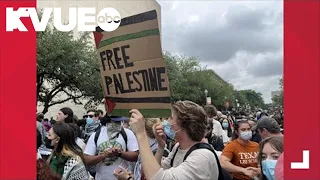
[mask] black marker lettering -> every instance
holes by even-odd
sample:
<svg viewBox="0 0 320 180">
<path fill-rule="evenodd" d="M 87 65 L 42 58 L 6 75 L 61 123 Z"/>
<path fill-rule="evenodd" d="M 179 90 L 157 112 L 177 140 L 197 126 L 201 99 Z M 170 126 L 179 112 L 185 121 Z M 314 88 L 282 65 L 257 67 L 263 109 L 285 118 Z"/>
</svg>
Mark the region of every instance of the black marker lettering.
<svg viewBox="0 0 320 180">
<path fill-rule="evenodd" d="M 105 76 L 105 81 L 107 89 L 108 96 L 109 94 L 110 96 L 110 88 L 109 87 L 112 83 L 112 78 L 108 76 Z"/>
<path fill-rule="evenodd" d="M 128 45 L 123 46 L 121 47 L 122 55 L 124 61 L 125 67 L 133 67 L 134 66 L 133 62 L 129 62 L 127 61 L 131 58 L 130 57 L 126 55 L 126 53 L 125 49 L 130 48 L 130 46 Z"/>
<path fill-rule="evenodd" d="M 122 82 L 120 83 L 115 73 L 114 75 L 113 73 L 114 85 L 116 92 L 116 94 L 119 94 L 119 90 L 121 94 L 123 91 Z M 119 76 L 120 78 L 120 73 Z"/>
<path fill-rule="evenodd" d="M 162 87 L 162 82 L 165 82 L 165 79 L 162 78 L 161 74 L 164 74 L 166 70 L 165 67 L 157 67 L 157 71 L 158 85 L 160 91 L 166 91 L 169 89 L 166 87 Z"/>
<path fill-rule="evenodd" d="M 132 89 L 131 85 L 134 83 L 130 78 L 131 74 L 132 76 L 131 72 L 126 72 L 126 77 L 128 85 L 128 92 L 136 92 L 134 91 L 136 90 Z"/>
<path fill-rule="evenodd" d="M 101 60 L 103 71 L 107 70 L 105 68 L 105 64 L 106 56 L 105 58 L 106 53 L 107 52 L 104 51 L 100 52 L 100 54 Z"/>
<path fill-rule="evenodd" d="M 156 69 L 155 67 L 151 69 L 151 68 L 148 69 L 150 82 L 151 87 L 151 91 L 156 91 L 160 90 L 158 89 L 157 76 Z"/>
<path fill-rule="evenodd" d="M 135 71 L 133 73 L 133 78 L 136 82 L 137 83 L 140 85 L 137 87 L 140 87 L 135 89 L 135 90 L 140 92 L 141 90 L 142 92 L 142 84 L 141 84 L 136 76 L 137 75 L 139 75 L 139 72 Z"/>
<path fill-rule="evenodd" d="M 120 50 L 120 48 L 118 47 L 116 48 L 114 48 L 113 51 L 115 59 L 115 61 L 117 65 L 117 69 L 123 69 L 124 67 L 124 66 L 120 64 L 121 58 L 119 58 L 118 53 Z"/>
<path fill-rule="evenodd" d="M 116 68 L 112 60 L 112 51 L 110 50 L 106 50 L 107 60 L 108 60 L 109 70 L 111 70 L 111 68 L 110 61 L 111 63 L 112 64 L 114 69 L 116 69 Z"/>
</svg>

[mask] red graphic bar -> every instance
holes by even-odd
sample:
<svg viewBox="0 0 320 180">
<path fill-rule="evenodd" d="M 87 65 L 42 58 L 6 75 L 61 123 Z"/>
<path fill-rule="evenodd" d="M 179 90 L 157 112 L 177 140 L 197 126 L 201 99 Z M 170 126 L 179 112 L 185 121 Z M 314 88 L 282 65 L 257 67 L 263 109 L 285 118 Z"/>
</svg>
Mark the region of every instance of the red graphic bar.
<svg viewBox="0 0 320 180">
<path fill-rule="evenodd" d="M 319 134 L 320 122 L 319 99 L 320 87 L 319 89 L 320 79 L 319 80 L 320 67 L 320 1 L 284 1 L 284 87 L 285 137 L 285 153 L 284 180 L 313 180 L 320 179 L 319 162 L 320 158 L 319 154 L 320 150 L 319 145 L 320 141 Z"/>
<path fill-rule="evenodd" d="M 19 7 L 36 7 L 36 0 L 31 0 L 15 1 L 0 1 L 0 79 L 0 156 L 0 179 L 23 180 L 21 179 L 29 180 L 36 179 L 36 145 L 35 141 L 36 133 L 36 49 L 36 34 L 29 18 L 21 18 L 22 21 L 30 31 L 28 32 L 21 32 L 17 31 L 11 32 L 6 32 L 5 26 L 6 22 L 6 7 L 12 7 L 16 9 Z"/>
</svg>

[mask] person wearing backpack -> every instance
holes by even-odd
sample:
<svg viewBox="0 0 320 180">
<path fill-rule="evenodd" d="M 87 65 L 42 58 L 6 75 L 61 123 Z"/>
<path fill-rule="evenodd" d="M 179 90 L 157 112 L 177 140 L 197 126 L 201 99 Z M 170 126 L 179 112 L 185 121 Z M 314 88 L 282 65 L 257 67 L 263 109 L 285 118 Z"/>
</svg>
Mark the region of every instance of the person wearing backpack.
<svg viewBox="0 0 320 180">
<path fill-rule="evenodd" d="M 84 119 L 86 119 L 85 132 L 85 142 L 86 144 L 88 140 L 91 135 L 92 134 L 97 131 L 100 127 L 100 125 L 99 112 L 94 110 L 88 110 L 86 115 L 83 116 Z"/>
<path fill-rule="evenodd" d="M 205 137 L 207 140 L 209 144 L 211 144 L 216 151 L 222 151 L 224 147 L 224 144 L 222 138 L 214 134 L 212 134 L 213 120 L 211 119 L 207 119 L 208 123 L 207 121 L 207 132 Z"/>
<path fill-rule="evenodd" d="M 121 121 L 125 120 L 125 117 L 110 116 L 106 115 L 106 116 L 100 119 L 101 128 L 92 134 L 89 139 L 86 147 L 84 153 L 84 158 L 87 165 L 91 166 L 95 166 L 96 173 L 95 176 L 95 180 L 112 180 L 116 179 L 113 175 L 113 171 L 121 166 L 127 168 L 130 162 L 127 161 L 133 162 L 137 160 L 139 153 L 138 151 L 139 149 L 136 137 L 132 131 L 121 126 Z"/>
<path fill-rule="evenodd" d="M 212 105 L 208 105 L 204 107 L 204 109 L 208 118 L 208 120 L 211 120 L 213 124 L 212 129 L 212 134 L 213 136 L 217 136 L 222 138 L 224 144 L 226 144 L 230 141 L 227 134 L 223 129 L 221 123 L 216 119 L 214 118 L 217 116 L 217 112 L 216 108 Z M 221 115 L 222 117 L 222 113 L 220 111 Z"/>
<path fill-rule="evenodd" d="M 178 101 L 172 105 L 172 116 L 163 126 L 161 122 L 159 122 L 155 125 L 154 130 L 155 137 L 158 143 L 158 147 L 155 157 L 153 154 L 149 146 L 148 140 L 145 127 L 145 121 L 143 115 L 136 109 L 131 110 L 130 126 L 135 133 L 138 139 L 139 149 L 142 161 L 142 166 L 145 177 L 149 180 L 167 180 L 171 179 L 180 180 L 214 180 L 223 179 L 220 173 L 221 169 L 218 159 L 213 149 L 209 144 L 201 143 L 202 140 L 205 136 L 206 130 L 206 114 L 203 108 L 194 102 L 188 101 Z M 177 143 L 167 158 L 162 159 L 163 152 L 165 147 L 165 141 L 166 137 L 177 140 Z"/>
</svg>

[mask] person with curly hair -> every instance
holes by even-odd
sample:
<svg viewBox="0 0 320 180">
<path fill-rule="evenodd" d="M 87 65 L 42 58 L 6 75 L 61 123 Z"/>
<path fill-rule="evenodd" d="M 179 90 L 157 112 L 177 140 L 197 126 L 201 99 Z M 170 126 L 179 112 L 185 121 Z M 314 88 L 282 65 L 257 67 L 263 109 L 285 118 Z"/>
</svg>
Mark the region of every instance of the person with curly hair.
<svg viewBox="0 0 320 180">
<path fill-rule="evenodd" d="M 136 109 L 131 110 L 130 126 L 137 136 L 142 163 L 143 171 L 146 179 L 155 179 L 159 180 L 180 179 L 205 180 L 218 180 L 220 173 L 219 163 L 213 148 L 208 144 L 202 143 L 206 133 L 207 117 L 206 113 L 200 105 L 190 101 L 178 101 L 172 105 L 172 117 L 164 123 L 157 123 L 154 128 L 155 136 L 158 143 L 158 148 L 156 154 L 153 154 L 149 144 L 147 133 L 145 126 L 146 121 L 141 113 Z M 165 146 L 165 141 L 166 137 L 177 140 L 177 144 L 173 148 L 167 158 L 162 159 Z M 196 148 L 199 146 L 205 146 L 208 148 Z M 188 155 L 189 149 L 190 149 L 195 149 Z"/>
</svg>

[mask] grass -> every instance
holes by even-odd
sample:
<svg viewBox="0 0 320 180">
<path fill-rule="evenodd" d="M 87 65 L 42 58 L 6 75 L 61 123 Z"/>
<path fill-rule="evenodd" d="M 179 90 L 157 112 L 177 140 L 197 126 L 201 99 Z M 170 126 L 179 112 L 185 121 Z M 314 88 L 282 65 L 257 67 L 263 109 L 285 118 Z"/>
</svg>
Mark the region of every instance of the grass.
<svg viewBox="0 0 320 180">
<path fill-rule="evenodd" d="M 163 118 L 170 117 L 171 115 L 171 110 L 169 109 L 139 109 L 139 110 L 143 115 L 146 118 Z M 120 116 L 129 117 L 129 113 L 130 109 L 114 109 L 112 113 L 112 115 Z"/>
</svg>

